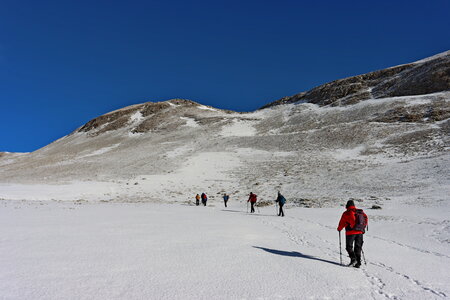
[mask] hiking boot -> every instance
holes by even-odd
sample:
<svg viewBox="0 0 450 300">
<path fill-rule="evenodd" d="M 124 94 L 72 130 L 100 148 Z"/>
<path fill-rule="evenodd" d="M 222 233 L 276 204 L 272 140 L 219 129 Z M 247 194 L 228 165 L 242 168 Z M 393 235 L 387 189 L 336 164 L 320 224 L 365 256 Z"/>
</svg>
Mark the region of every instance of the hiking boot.
<svg viewBox="0 0 450 300">
<path fill-rule="evenodd" d="M 358 262 L 353 266 L 356 268 L 360 268 L 361 264 L 362 263 Z"/>
<path fill-rule="evenodd" d="M 354 266 L 355 266 L 357 262 L 356 261 L 355 259 L 351 259 L 351 261 L 348 265 L 349 267 Z"/>
</svg>

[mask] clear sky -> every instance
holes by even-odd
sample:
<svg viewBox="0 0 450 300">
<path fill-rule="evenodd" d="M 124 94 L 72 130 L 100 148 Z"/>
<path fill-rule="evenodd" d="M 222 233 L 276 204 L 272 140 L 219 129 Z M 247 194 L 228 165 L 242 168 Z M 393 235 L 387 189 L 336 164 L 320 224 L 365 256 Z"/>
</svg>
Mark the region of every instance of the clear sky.
<svg viewBox="0 0 450 300">
<path fill-rule="evenodd" d="M 282 97 L 298 93 L 330 81 L 421 59 L 450 49 L 450 0 L 406 1 L 396 0 L 380 1 L 349 1 L 343 0 L 321 1 L 279 0 L 275 1 L 215 0 L 196 1 L 182 0 L 141 1 L 59 0 L 0 0 L 0 151 L 21 152 L 34 151 L 71 132 L 91 119 L 108 112 L 131 104 L 180 98 L 189 99 L 219 108 L 241 111 L 251 111 Z"/>
</svg>

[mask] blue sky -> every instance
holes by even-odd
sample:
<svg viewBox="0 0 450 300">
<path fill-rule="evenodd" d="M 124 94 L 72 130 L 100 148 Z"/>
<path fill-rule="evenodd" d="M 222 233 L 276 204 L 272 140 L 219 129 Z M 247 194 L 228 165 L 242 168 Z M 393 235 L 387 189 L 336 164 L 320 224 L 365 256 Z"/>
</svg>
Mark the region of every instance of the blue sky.
<svg viewBox="0 0 450 300">
<path fill-rule="evenodd" d="M 21 152 L 34 151 L 71 132 L 91 119 L 108 112 L 128 105 L 150 101 L 161 101 L 173 98 L 184 98 L 220 108 L 241 111 L 251 111 L 282 97 L 298 93 L 330 81 L 417 60 L 450 49 L 450 0 L 408 1 L 289 1 L 285 0 L 271 1 L 213 1 L 168 0 L 162 1 L 128 1 L 0 0 L 0 151 Z"/>
</svg>

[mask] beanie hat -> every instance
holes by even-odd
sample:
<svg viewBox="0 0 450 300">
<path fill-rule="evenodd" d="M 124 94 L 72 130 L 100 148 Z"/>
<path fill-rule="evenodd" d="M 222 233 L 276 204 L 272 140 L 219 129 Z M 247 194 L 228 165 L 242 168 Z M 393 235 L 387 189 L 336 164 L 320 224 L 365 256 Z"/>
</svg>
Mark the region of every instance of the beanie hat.
<svg viewBox="0 0 450 300">
<path fill-rule="evenodd" d="M 355 206 L 355 205 L 353 200 L 348 200 L 346 205 L 346 209 L 347 208 L 351 206 Z"/>
</svg>

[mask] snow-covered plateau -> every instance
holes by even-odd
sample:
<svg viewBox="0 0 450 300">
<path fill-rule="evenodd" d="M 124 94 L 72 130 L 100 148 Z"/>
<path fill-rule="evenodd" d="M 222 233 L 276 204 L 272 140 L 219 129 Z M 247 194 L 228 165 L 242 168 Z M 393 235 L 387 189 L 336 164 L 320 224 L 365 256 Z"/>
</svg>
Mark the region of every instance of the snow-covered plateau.
<svg viewBox="0 0 450 300">
<path fill-rule="evenodd" d="M 400 299 L 440 299 L 450 297 L 450 120 L 450 51 L 420 61 L 328 83 L 303 93 L 280 99 L 256 111 L 244 113 L 218 109 L 182 99 L 132 105 L 95 118 L 68 135 L 32 153 L 0 153 L 0 299 Z M 365 235 L 364 250 L 366 262 L 361 269 L 340 266 L 338 222 L 347 200 L 352 200 L 369 215 L 369 230 Z M 286 217 L 276 217 L 274 201 L 278 190 L 287 198 Z M 249 192 L 257 193 L 260 206 L 255 214 L 246 213 Z M 194 206 L 194 196 L 203 192 L 209 195 L 207 208 Z M 230 194 L 229 207 L 223 208 L 222 193 Z M 348 262 L 343 237 L 342 251 L 344 263 Z"/>
</svg>

